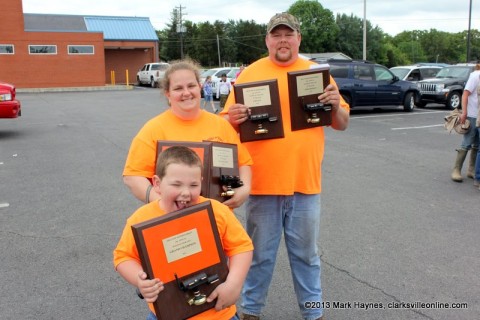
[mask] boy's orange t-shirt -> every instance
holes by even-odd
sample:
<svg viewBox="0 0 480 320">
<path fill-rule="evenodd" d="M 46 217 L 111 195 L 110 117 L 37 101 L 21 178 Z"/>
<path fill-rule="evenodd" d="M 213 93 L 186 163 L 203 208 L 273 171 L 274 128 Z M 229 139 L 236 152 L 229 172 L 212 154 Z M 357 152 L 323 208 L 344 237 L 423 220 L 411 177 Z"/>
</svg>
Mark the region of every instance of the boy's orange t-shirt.
<svg viewBox="0 0 480 320">
<path fill-rule="evenodd" d="M 210 200 L 224 251 L 227 257 L 246 252 L 253 251 L 253 246 L 252 241 L 241 224 L 229 208 L 216 200 L 208 199 L 200 196 L 198 202 L 199 203 Z M 145 205 L 144 205 L 128 218 L 125 226 L 117 246 L 113 252 L 113 261 L 115 270 L 120 263 L 126 261 L 133 260 L 141 263 L 133 234 L 131 228 L 132 225 L 142 222 L 164 215 L 165 213 L 159 206 L 157 200 Z M 215 309 L 210 309 L 189 319 L 198 320 L 227 320 L 232 318 L 236 312 L 236 305 L 217 312 Z M 153 304 L 148 304 L 150 310 L 155 313 Z"/>
</svg>

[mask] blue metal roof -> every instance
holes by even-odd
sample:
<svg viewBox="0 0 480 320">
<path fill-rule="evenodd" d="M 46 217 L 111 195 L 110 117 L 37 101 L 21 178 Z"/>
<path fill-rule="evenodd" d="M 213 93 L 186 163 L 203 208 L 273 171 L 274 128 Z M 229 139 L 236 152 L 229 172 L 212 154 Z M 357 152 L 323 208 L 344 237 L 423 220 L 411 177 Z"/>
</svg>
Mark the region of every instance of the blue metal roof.
<svg viewBox="0 0 480 320">
<path fill-rule="evenodd" d="M 103 32 L 104 36 L 104 40 L 143 40 L 158 41 L 158 37 L 149 19 L 145 17 L 119 17 L 97 16 L 84 16 L 85 22 L 88 31 L 94 31 Z"/>
</svg>

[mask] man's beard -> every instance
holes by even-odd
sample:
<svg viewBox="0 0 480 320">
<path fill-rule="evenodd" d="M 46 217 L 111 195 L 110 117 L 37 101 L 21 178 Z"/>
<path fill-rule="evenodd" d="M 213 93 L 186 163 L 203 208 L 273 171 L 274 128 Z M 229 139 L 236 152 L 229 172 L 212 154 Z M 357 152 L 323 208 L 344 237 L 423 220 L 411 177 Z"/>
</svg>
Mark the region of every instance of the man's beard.
<svg viewBox="0 0 480 320">
<path fill-rule="evenodd" d="M 275 57 L 277 61 L 283 62 L 287 62 L 291 60 L 292 58 L 292 53 L 290 50 L 287 55 L 283 54 L 281 54 L 278 52 L 276 52 Z"/>
</svg>

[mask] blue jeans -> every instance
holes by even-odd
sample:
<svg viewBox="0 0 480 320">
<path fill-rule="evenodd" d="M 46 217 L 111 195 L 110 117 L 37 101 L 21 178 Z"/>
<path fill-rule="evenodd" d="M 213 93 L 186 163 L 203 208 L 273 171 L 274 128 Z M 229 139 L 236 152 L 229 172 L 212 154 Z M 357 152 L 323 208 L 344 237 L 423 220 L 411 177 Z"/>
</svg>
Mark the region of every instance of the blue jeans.
<svg viewBox="0 0 480 320">
<path fill-rule="evenodd" d="M 477 148 L 479 145 L 479 134 L 477 129 L 475 125 L 476 121 L 476 118 L 468 117 L 467 118 L 470 122 L 470 128 L 468 132 L 463 135 L 463 138 L 461 146 L 462 149 L 467 150 L 474 147 Z"/>
<path fill-rule="evenodd" d="M 320 232 L 320 194 L 310 195 L 296 193 L 291 196 L 250 196 L 246 205 L 247 221 L 247 231 L 254 243 L 253 260 L 242 291 L 242 301 L 241 306 L 244 313 L 259 316 L 265 304 L 269 287 L 273 274 L 278 249 L 283 232 L 288 254 L 297 301 L 303 317 L 309 320 L 319 318 L 323 313 L 323 309 L 308 309 L 303 305 L 307 302 L 318 302 L 317 306 L 322 300 L 321 279 L 320 281 L 321 268 L 317 245 Z"/>
<path fill-rule="evenodd" d="M 147 317 L 146 320 L 157 320 L 156 315 L 152 312 L 150 312 Z M 240 320 L 240 319 L 236 313 L 230 320 Z"/>
<path fill-rule="evenodd" d="M 478 181 L 480 181 L 480 149 L 478 149 L 477 154 L 477 158 L 475 165 L 475 175 L 474 179 Z M 480 137 L 480 127 L 478 127 L 477 129 L 476 127 L 477 135 L 478 136 Z"/>
</svg>

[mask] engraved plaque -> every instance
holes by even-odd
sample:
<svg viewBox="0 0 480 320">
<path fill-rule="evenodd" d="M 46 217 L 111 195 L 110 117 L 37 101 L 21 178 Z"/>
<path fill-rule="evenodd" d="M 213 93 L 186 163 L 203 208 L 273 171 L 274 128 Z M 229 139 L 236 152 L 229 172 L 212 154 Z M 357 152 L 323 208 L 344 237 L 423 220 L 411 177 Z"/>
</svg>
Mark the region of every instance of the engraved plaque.
<svg viewBox="0 0 480 320">
<path fill-rule="evenodd" d="M 153 303 L 158 320 L 184 320 L 214 307 L 217 300 L 194 305 L 189 303 L 197 290 L 207 296 L 220 284 L 224 282 L 228 274 L 227 259 L 224 252 L 210 200 L 196 205 L 167 214 L 132 226 L 132 231 L 134 236 L 142 266 L 149 279 L 160 278 L 164 284 L 164 289 L 159 295 L 157 300 Z M 215 277 L 215 282 L 204 281 L 193 289 L 184 285 L 186 279 L 196 279 L 200 276 Z M 185 254 L 175 254 L 175 252 L 184 252 Z M 170 258 L 173 252 L 174 258 Z"/>
<path fill-rule="evenodd" d="M 332 120 L 331 115 L 331 105 L 321 104 L 318 99 L 318 96 L 323 93 L 325 88 L 330 82 L 329 66 L 320 67 L 302 71 L 288 72 L 289 98 L 290 104 L 291 126 L 292 131 L 306 129 L 321 126 L 330 125 Z"/>
<path fill-rule="evenodd" d="M 243 104 L 249 108 L 251 113 L 248 119 L 239 126 L 240 132 L 240 141 L 245 142 L 259 140 L 279 138 L 284 138 L 284 132 L 281 111 L 280 101 L 277 80 L 262 81 L 238 84 L 234 84 L 234 89 L 235 99 L 237 103 Z"/>
</svg>

